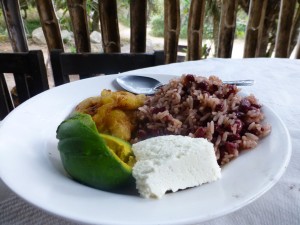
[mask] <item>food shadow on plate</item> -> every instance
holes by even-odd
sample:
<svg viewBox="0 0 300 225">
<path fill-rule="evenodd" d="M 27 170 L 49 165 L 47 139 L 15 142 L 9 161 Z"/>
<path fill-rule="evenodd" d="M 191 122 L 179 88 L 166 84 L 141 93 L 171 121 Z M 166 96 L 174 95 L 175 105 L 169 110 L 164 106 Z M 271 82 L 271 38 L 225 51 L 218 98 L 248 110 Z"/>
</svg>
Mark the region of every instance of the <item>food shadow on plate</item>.
<svg viewBox="0 0 300 225">
<path fill-rule="evenodd" d="M 133 180 L 132 180 L 126 184 L 123 185 L 117 188 L 109 190 L 105 190 L 99 189 L 89 185 L 82 183 L 81 182 L 76 180 L 71 177 L 66 173 L 64 174 L 68 180 L 69 179 L 70 179 L 77 183 L 78 183 L 87 187 L 93 188 L 93 189 L 110 193 L 123 195 L 132 196 L 139 196 L 139 194 L 137 190 L 135 185 L 135 181 Z"/>
<path fill-rule="evenodd" d="M 127 91 L 119 85 L 116 80 L 113 80 L 112 85 L 112 87 L 116 90 Z"/>
</svg>

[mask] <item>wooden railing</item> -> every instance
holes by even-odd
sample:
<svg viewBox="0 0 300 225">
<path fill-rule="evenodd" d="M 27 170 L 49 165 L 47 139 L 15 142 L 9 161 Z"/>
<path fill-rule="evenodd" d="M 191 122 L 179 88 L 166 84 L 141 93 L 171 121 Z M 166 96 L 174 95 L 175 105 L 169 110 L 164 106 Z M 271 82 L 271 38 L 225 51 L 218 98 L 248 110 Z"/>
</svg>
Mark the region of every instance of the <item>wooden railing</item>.
<svg viewBox="0 0 300 225">
<path fill-rule="evenodd" d="M 265 38 L 268 32 L 264 27 L 268 21 L 266 14 L 268 7 L 272 7 L 274 0 L 251 0 L 249 6 L 248 19 L 246 31 L 244 51 L 244 57 L 264 57 L 262 49 L 266 48 Z M 275 51 L 275 57 L 289 57 L 293 47 L 292 42 L 295 38 L 291 36 L 300 24 L 293 21 L 297 16 L 300 17 L 300 13 L 299 6 L 295 14 L 297 0 L 281 0 L 276 39 Z M 121 52 L 120 34 L 118 24 L 117 0 L 101 0 L 99 3 L 99 13 L 101 28 L 103 49 L 105 53 Z M 177 62 L 178 43 L 180 30 L 180 0 L 164 0 L 164 41 L 165 63 Z M 223 0 L 222 3 L 219 32 L 218 41 L 216 52 L 216 57 L 230 58 L 232 53 L 233 43 L 235 37 L 237 9 L 238 0 Z M 191 0 L 189 13 L 187 49 L 187 55 L 186 60 L 196 60 L 202 58 L 202 40 L 204 23 L 205 5 L 207 1 L 203 0 Z M 133 53 L 146 52 L 147 0 L 130 0 L 130 29 L 131 27 L 130 50 Z M 28 47 L 25 34 L 19 7 L 18 0 L 0 0 L 13 50 L 17 52 L 27 51 Z M 87 17 L 86 0 L 67 0 L 67 6 L 69 10 L 71 19 L 77 52 L 90 52 L 91 50 Z M 64 50 L 63 42 L 61 36 L 59 23 L 56 17 L 53 5 L 52 0 L 36 0 L 37 7 L 49 50 L 56 49 Z M 298 59 L 300 55 L 299 38 L 296 50 L 296 56 Z"/>
</svg>

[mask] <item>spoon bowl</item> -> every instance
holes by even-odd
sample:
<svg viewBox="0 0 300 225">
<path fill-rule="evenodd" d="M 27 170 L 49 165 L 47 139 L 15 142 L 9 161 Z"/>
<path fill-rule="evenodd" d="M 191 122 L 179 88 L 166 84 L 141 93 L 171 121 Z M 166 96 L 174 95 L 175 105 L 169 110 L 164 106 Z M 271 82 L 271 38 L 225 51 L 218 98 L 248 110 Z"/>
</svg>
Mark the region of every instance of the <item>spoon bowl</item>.
<svg viewBox="0 0 300 225">
<path fill-rule="evenodd" d="M 145 76 L 135 75 L 126 75 L 116 78 L 116 82 L 124 89 L 132 93 L 137 94 L 154 95 L 157 90 L 160 87 L 164 85 L 159 81 L 154 78 Z M 223 83 L 235 85 L 240 86 L 250 86 L 254 84 L 254 80 L 239 80 L 235 81 L 223 81 Z"/>
<path fill-rule="evenodd" d="M 140 94 L 151 95 L 155 93 L 157 89 L 158 88 L 163 85 L 161 82 L 153 78 L 144 76 L 134 75 L 126 75 L 124 76 L 123 76 L 116 78 L 117 83 L 123 88 L 128 91 L 136 94 Z"/>
</svg>

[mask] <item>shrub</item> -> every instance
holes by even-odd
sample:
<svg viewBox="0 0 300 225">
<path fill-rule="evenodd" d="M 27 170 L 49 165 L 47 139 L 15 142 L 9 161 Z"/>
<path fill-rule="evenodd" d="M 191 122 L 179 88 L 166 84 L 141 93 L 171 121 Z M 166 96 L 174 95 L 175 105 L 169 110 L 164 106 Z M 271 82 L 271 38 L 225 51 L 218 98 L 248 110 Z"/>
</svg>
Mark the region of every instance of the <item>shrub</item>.
<svg viewBox="0 0 300 225">
<path fill-rule="evenodd" d="M 236 26 L 236 30 L 235 35 L 237 38 L 244 38 L 245 36 L 246 25 L 245 23 L 241 23 L 237 22 Z"/>
<path fill-rule="evenodd" d="M 162 14 L 160 15 L 154 15 L 151 19 L 151 23 L 150 21 L 151 27 L 151 32 L 150 34 L 155 37 L 163 37 L 164 35 L 164 18 Z"/>
<path fill-rule="evenodd" d="M 187 39 L 187 34 L 188 28 L 187 24 L 185 24 L 181 27 L 180 32 L 180 36 L 179 37 L 183 39 Z"/>
<path fill-rule="evenodd" d="M 41 27 L 40 20 L 24 20 L 24 24 L 26 31 L 27 35 L 32 36 L 32 33 L 36 28 Z"/>
</svg>

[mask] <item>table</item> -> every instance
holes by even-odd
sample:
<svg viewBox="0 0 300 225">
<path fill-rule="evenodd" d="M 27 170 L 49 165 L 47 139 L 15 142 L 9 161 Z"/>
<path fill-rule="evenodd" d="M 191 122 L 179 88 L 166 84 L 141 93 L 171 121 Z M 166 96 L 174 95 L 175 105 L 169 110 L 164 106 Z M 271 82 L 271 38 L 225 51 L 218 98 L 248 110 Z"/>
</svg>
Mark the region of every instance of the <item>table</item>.
<svg viewBox="0 0 300 225">
<path fill-rule="evenodd" d="M 299 102 L 300 90 L 299 86 L 300 82 L 300 60 L 270 58 L 242 59 L 225 59 L 214 58 L 198 61 L 192 61 L 172 64 L 138 70 L 134 71 L 135 73 L 146 74 L 156 73 L 176 75 L 186 73 L 190 73 L 200 75 L 216 75 L 225 80 L 252 79 L 256 81 L 255 85 L 244 89 L 246 93 L 254 93 L 256 97 L 273 109 L 282 119 L 286 125 L 291 136 L 293 149 L 292 156 L 288 168 L 277 184 L 260 198 L 245 207 L 230 214 L 207 222 L 201 223 L 201 225 L 224 225 L 247 224 L 268 224 L 277 225 L 288 224 L 293 225 L 300 224 L 300 131 L 300 107 Z M 0 180 L 0 224 L 77 224 L 49 214 L 25 202 L 9 190 Z"/>
</svg>

